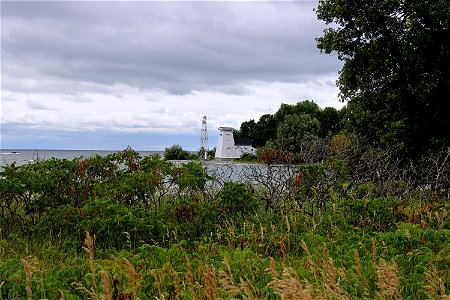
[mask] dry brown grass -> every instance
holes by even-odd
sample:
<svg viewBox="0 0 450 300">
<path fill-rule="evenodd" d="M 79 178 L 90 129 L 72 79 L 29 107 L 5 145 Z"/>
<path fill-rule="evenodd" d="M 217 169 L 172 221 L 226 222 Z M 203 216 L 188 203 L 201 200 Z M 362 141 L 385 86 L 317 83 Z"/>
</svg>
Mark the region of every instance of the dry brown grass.
<svg viewBox="0 0 450 300">
<path fill-rule="evenodd" d="M 163 292 L 162 294 L 161 284 L 160 280 L 157 274 L 153 269 L 151 272 L 151 273 L 153 277 L 154 277 L 158 292 L 159 297 L 156 298 L 158 299 L 165 299 Z"/>
<path fill-rule="evenodd" d="M 176 292 L 175 297 L 175 299 L 178 300 L 180 299 L 181 292 L 180 290 L 179 279 L 180 281 L 178 274 L 174 269 L 173 271 L 174 278 L 175 294 Z"/>
<path fill-rule="evenodd" d="M 296 271 L 290 267 L 283 268 L 281 278 L 276 269 L 276 265 L 274 259 L 270 259 L 270 266 L 269 270 L 272 275 L 272 281 L 267 285 L 273 289 L 274 293 L 282 299 L 348 299 L 347 293 L 341 288 L 339 280 L 340 276 L 334 264 L 333 259 L 329 255 L 326 244 L 324 244 L 323 253 L 321 264 L 317 264 L 313 258 L 306 244 L 302 240 L 302 247 L 308 256 L 308 260 L 305 267 L 310 269 L 314 278 L 314 284 L 311 284 L 309 281 L 300 279 Z"/>
<path fill-rule="evenodd" d="M 207 265 L 200 265 L 200 273 L 202 284 L 202 288 L 204 292 L 204 296 L 203 299 L 212 300 L 218 299 L 218 284 L 215 269 Z"/>
<path fill-rule="evenodd" d="M 108 300 L 112 300 L 111 287 L 109 278 L 108 274 L 105 270 L 101 269 L 100 273 L 101 275 L 101 279 L 103 288 L 105 295 L 104 293 L 103 299 Z"/>
<path fill-rule="evenodd" d="M 59 290 L 60 295 L 59 300 L 65 300 L 65 296 L 63 291 L 61 290 Z"/>
<path fill-rule="evenodd" d="M 221 290 L 225 292 L 227 296 L 240 296 L 240 298 L 230 298 L 233 299 L 256 299 L 260 298 L 255 288 L 248 279 L 239 278 L 239 283 L 236 283 L 233 277 L 232 273 L 231 268 L 226 258 L 225 258 L 223 262 L 224 269 L 219 271 L 219 280 L 218 282 Z"/>
<path fill-rule="evenodd" d="M 364 297 L 368 295 L 369 293 L 369 284 L 367 279 L 365 278 L 363 278 L 362 265 L 361 266 L 360 256 L 358 251 L 356 251 L 354 257 L 354 262 L 356 266 L 356 272 L 358 277 L 359 283 L 360 286 L 362 283 L 363 289 L 362 287 L 363 292 L 362 296 Z"/>
<path fill-rule="evenodd" d="M 136 282 L 136 280 L 138 276 L 135 270 L 133 265 L 131 264 L 127 258 L 124 258 L 125 266 L 127 273 L 127 275 L 128 285 L 131 290 L 132 296 L 133 298 L 131 299 L 136 299 L 137 295 L 137 292 L 139 288 Z"/>
<path fill-rule="evenodd" d="M 262 297 L 261 296 L 257 290 L 255 288 L 250 282 L 247 277 L 246 279 L 240 278 L 240 280 L 239 287 L 240 287 L 243 299 L 259 299 Z"/>
<path fill-rule="evenodd" d="M 193 271 L 188 257 L 186 255 L 186 274 L 178 273 L 172 266 L 150 271 L 155 280 L 155 286 L 158 295 L 155 299 L 182 299 L 186 297 L 193 300 L 198 299 L 213 300 L 225 298 L 230 299 L 262 299 L 268 296 L 257 291 L 253 285 L 256 281 L 233 276 L 233 270 L 227 259 L 223 259 L 223 266 L 217 271 L 213 266 L 200 261 L 197 268 Z M 301 279 L 293 267 L 283 267 L 278 272 L 275 260 L 271 257 L 268 271 L 272 276 L 272 280 L 266 286 L 280 299 L 348 299 L 349 295 L 341 286 L 341 278 L 345 279 L 345 269 L 336 267 L 325 243 L 324 242 L 322 255 L 313 257 L 304 241 L 300 244 L 306 253 L 307 261 L 304 268 L 310 270 L 312 275 L 311 282 L 306 279 Z M 88 289 L 79 283 L 72 285 L 89 299 L 113 300 L 109 271 L 95 264 L 94 258 L 94 238 L 87 232 L 83 248 L 89 256 L 89 267 L 92 274 L 92 287 Z M 393 260 L 389 262 L 382 260 L 378 261 L 376 243 L 372 238 L 372 263 L 376 276 L 375 283 L 379 290 L 374 296 L 380 299 L 400 299 L 400 278 L 397 263 Z M 450 300 L 450 295 L 446 294 L 446 288 L 441 273 L 434 269 L 426 274 L 428 285 L 424 287 L 430 299 L 439 299 Z M 125 269 L 127 276 L 127 294 L 121 294 L 119 299 L 137 299 L 140 287 L 139 278 L 132 263 L 124 258 L 120 268 Z M 356 250 L 354 257 L 354 273 L 357 278 L 357 297 L 364 298 L 370 298 L 368 278 L 364 278 L 360 255 Z M 26 290 L 28 299 L 32 299 L 32 267 L 29 261 L 22 259 L 26 276 Z M 172 281 L 173 283 L 172 294 L 167 293 L 167 283 Z M 97 287 L 96 275 L 101 276 L 101 287 Z M 59 299 L 66 299 L 61 290 Z M 256 236 L 262 232 L 256 229 Z M 100 268 L 97 275 L 95 267 Z M 286 219 L 287 227 L 290 220 Z M 102 294 L 97 291 L 101 288 Z"/>
<path fill-rule="evenodd" d="M 377 267 L 376 272 L 378 279 L 376 283 L 379 289 L 379 296 L 383 299 L 400 299 L 401 297 L 399 290 L 400 284 L 400 277 L 398 274 L 398 267 L 395 261 L 387 262 L 382 259 Z"/>
<path fill-rule="evenodd" d="M 26 276 L 26 291 L 28 299 L 29 300 L 33 299 L 32 298 L 32 274 L 30 264 L 27 260 L 23 259 L 21 259 L 22 264 L 23 262 L 24 269 Z"/>
<path fill-rule="evenodd" d="M 276 269 L 276 265 L 274 260 L 272 257 L 270 260 L 270 266 L 269 270 L 272 275 L 272 281 L 267 285 L 273 289 L 274 293 L 280 297 L 280 299 L 303 299 L 307 300 L 310 299 L 314 299 L 313 294 L 313 289 L 309 282 L 305 281 L 305 284 L 302 284 L 299 278 L 297 273 L 291 268 L 284 268 L 281 278 Z"/>
<path fill-rule="evenodd" d="M 230 295 L 235 296 L 239 295 L 241 293 L 241 289 L 240 288 L 234 281 L 230 266 L 228 262 L 225 257 L 223 264 L 224 266 L 224 270 L 219 271 L 219 277 L 220 275 L 219 283 L 223 290 Z"/>
<path fill-rule="evenodd" d="M 440 300 L 450 300 L 450 294 L 447 294 L 446 291 L 444 281 L 438 271 L 434 268 L 429 272 L 425 274 L 428 282 L 428 284 L 425 288 L 427 295 L 429 299 Z"/>
<path fill-rule="evenodd" d="M 99 299 L 98 291 L 96 281 L 95 261 L 94 263 L 95 254 L 94 251 L 95 235 L 93 239 L 88 231 L 87 233 L 86 231 L 86 237 L 84 242 L 85 246 L 83 248 L 89 256 L 89 264 L 92 276 L 92 283 L 93 295 L 94 299 Z"/>
<path fill-rule="evenodd" d="M 324 283 L 324 294 L 326 299 L 330 298 L 333 299 L 348 299 L 346 292 L 341 288 L 338 279 L 338 274 L 334 264 L 333 258 L 329 257 L 328 249 L 326 244 L 324 244 L 323 256 L 322 279 Z"/>
<path fill-rule="evenodd" d="M 302 249 L 307 253 L 309 260 L 307 264 L 310 269 L 313 273 L 313 276 L 316 283 L 318 279 L 315 263 L 314 260 L 305 242 L 302 239 L 301 245 Z"/>
<path fill-rule="evenodd" d="M 194 281 L 194 277 L 192 271 L 192 270 L 189 259 L 186 255 L 187 265 L 187 272 L 185 275 L 186 280 L 190 291 L 191 299 L 194 300 L 196 299 L 195 292 Z"/>
<path fill-rule="evenodd" d="M 0 295 L 2 295 L 2 288 L 4 284 L 6 281 L 1 281 L 0 284 Z"/>
</svg>

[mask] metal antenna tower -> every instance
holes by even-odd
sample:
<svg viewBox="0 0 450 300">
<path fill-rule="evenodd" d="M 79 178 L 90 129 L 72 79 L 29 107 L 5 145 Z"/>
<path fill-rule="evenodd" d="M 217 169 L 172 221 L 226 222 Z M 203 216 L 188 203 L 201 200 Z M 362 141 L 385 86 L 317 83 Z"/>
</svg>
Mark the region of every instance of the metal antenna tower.
<svg viewBox="0 0 450 300">
<path fill-rule="evenodd" d="M 209 149 L 208 144 L 207 122 L 207 118 L 208 117 L 204 116 L 202 121 L 201 134 L 201 145 L 200 152 L 201 150 L 204 157 L 202 158 L 207 159 L 208 157 L 208 153 Z"/>
</svg>

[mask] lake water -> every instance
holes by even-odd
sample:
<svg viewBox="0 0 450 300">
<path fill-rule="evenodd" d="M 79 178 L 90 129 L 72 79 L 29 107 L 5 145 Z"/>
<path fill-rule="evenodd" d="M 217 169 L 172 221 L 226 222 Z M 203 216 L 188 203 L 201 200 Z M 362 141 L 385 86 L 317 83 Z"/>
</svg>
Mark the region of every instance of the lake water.
<svg viewBox="0 0 450 300">
<path fill-rule="evenodd" d="M 217 182 L 237 181 L 242 182 L 250 182 L 254 183 L 263 182 L 277 182 L 279 183 L 288 182 L 293 173 L 294 166 L 288 166 L 284 165 L 276 166 L 272 166 L 270 173 L 266 165 L 255 163 L 240 163 L 231 161 L 215 160 L 203 162 L 205 168 L 209 175 L 213 176 Z M 0 172 L 6 164 L 7 165 L 14 163 L 18 166 L 33 162 L 37 160 L 43 160 L 52 158 L 63 159 L 72 159 L 80 157 L 89 157 L 93 155 L 105 156 L 111 154 L 116 153 L 121 151 L 93 150 L 40 150 L 18 149 L 0 149 Z M 162 158 L 164 151 L 137 151 L 142 157 L 159 153 Z M 187 161 L 172 161 L 177 164 L 185 163 Z"/>
<path fill-rule="evenodd" d="M 52 158 L 65 159 L 72 159 L 80 157 L 89 157 L 93 155 L 97 155 L 104 156 L 115 153 L 120 152 L 121 151 L 93 150 L 42 150 L 34 149 L 36 150 L 24 149 L 0 149 L 0 168 L 5 165 L 14 163 L 15 162 L 17 166 L 25 164 L 30 163 L 37 160 L 43 160 Z M 163 155 L 164 151 L 137 151 L 141 156 L 145 156 L 152 155 L 158 153 Z"/>
</svg>

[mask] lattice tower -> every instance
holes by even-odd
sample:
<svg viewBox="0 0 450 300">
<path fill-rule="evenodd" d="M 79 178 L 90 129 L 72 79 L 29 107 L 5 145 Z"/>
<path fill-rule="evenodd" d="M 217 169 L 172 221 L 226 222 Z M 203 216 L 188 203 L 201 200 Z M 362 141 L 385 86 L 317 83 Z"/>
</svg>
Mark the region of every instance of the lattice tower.
<svg viewBox="0 0 450 300">
<path fill-rule="evenodd" d="M 208 143 L 207 123 L 207 118 L 208 117 L 204 116 L 202 121 L 201 134 L 201 148 L 204 152 L 204 158 L 207 159 L 208 155 L 209 148 Z"/>
</svg>

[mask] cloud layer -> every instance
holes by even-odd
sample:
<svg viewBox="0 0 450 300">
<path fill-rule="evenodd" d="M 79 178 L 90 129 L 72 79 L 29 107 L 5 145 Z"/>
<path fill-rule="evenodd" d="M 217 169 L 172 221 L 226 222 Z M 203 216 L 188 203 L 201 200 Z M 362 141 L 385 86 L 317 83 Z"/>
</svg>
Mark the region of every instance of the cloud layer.
<svg viewBox="0 0 450 300">
<path fill-rule="evenodd" d="M 202 115 L 208 115 L 210 129 L 225 125 L 238 127 L 242 121 L 276 111 L 281 103 L 293 103 L 305 99 L 312 99 L 322 106 L 339 106 L 335 82 L 340 65 L 335 57 L 320 54 L 316 47 L 314 38 L 321 35 L 324 25 L 316 20 L 313 9 L 317 2 L 192 2 L 7 2 L 3 1 L 1 10 L 2 84 L 1 115 L 3 148 L 22 145 L 21 137 L 26 131 L 40 132 L 39 137 L 54 131 L 72 136 L 73 147 L 80 147 L 80 141 L 87 133 L 126 137 L 127 133 L 141 136 L 152 135 L 193 136 L 192 142 L 185 141 L 187 148 L 195 148 Z M 40 139 L 33 147 L 46 147 Z M 51 135 L 44 141 L 51 147 Z"/>
</svg>

